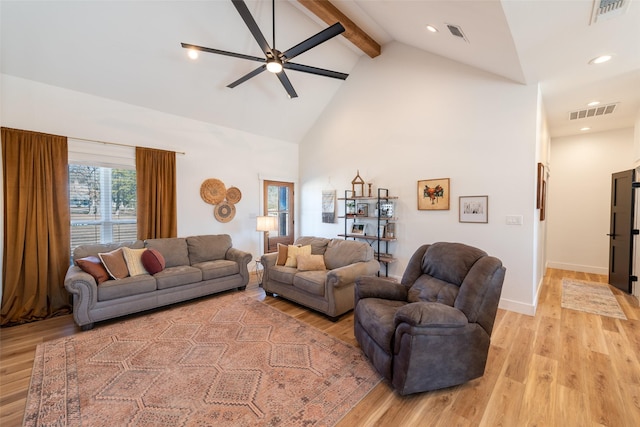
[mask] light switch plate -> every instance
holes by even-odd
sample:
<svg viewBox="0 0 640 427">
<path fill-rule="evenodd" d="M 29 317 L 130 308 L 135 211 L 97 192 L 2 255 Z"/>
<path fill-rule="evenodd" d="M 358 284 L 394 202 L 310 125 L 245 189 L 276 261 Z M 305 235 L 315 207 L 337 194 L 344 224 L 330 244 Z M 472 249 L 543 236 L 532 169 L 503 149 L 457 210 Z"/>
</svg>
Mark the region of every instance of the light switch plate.
<svg viewBox="0 0 640 427">
<path fill-rule="evenodd" d="M 523 216 L 521 215 L 507 215 L 506 218 L 506 224 L 509 225 L 522 225 L 523 223 Z"/>
</svg>

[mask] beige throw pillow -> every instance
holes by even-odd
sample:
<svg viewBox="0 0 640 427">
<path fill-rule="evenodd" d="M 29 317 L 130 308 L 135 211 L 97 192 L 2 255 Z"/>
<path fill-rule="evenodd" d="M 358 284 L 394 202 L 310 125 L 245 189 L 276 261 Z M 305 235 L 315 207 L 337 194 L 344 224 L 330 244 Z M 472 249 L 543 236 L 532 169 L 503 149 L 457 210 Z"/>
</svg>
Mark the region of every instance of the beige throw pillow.
<svg viewBox="0 0 640 427">
<path fill-rule="evenodd" d="M 146 248 L 138 249 L 133 249 L 126 247 L 122 247 L 123 253 L 130 276 L 136 276 L 145 274 L 149 274 L 142 263 L 142 254 L 147 250 Z"/>
<path fill-rule="evenodd" d="M 293 245 L 289 245 L 287 251 L 287 259 L 285 265 L 287 267 L 297 268 L 297 257 L 300 255 L 311 255 L 311 245 L 301 246 L 301 247 Z"/>
<path fill-rule="evenodd" d="M 317 271 L 326 270 L 326 267 L 324 263 L 324 259 L 322 255 L 313 255 L 298 255 L 297 260 L 297 267 L 299 271 Z"/>
</svg>

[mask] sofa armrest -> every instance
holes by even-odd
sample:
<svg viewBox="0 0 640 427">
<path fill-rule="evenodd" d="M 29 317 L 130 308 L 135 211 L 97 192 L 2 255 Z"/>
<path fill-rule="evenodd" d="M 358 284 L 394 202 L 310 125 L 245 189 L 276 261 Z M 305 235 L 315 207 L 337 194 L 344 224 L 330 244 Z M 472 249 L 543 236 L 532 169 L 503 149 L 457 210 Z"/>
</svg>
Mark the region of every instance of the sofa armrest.
<svg viewBox="0 0 640 427">
<path fill-rule="evenodd" d="M 65 277 L 64 284 L 67 291 L 73 295 L 73 314 L 75 322 L 80 326 L 92 324 L 93 322 L 90 316 L 90 310 L 94 307 L 97 302 L 97 284 L 95 278 L 76 266 L 70 266 Z"/>
<path fill-rule="evenodd" d="M 374 260 L 363 262 L 359 262 L 338 268 L 328 271 L 326 279 L 326 284 L 328 288 L 332 287 L 336 288 L 355 283 L 356 279 L 361 276 L 365 276 L 372 275 L 379 271 L 379 262 Z"/>
<path fill-rule="evenodd" d="M 252 256 L 250 253 L 242 251 L 236 248 L 232 247 L 226 251 L 225 259 L 236 262 L 238 265 L 240 274 L 243 280 L 243 281 L 241 286 L 246 286 L 249 281 L 249 277 L 248 264 L 251 260 Z"/>
<path fill-rule="evenodd" d="M 444 304 L 431 302 L 416 302 L 402 306 L 395 312 L 394 322 L 397 327 L 401 323 L 406 323 L 413 327 L 440 328 L 463 328 L 470 323 L 462 311 L 450 306 Z"/>
<path fill-rule="evenodd" d="M 408 293 L 407 288 L 403 285 L 392 279 L 375 276 L 363 276 L 356 279 L 355 286 L 355 306 L 360 299 L 369 298 L 378 298 L 390 300 L 406 301 Z"/>
<path fill-rule="evenodd" d="M 274 253 L 268 253 L 263 255 L 260 259 L 260 261 L 264 269 L 275 266 L 277 260 L 277 256 L 278 256 L 277 252 L 272 252 Z"/>
</svg>

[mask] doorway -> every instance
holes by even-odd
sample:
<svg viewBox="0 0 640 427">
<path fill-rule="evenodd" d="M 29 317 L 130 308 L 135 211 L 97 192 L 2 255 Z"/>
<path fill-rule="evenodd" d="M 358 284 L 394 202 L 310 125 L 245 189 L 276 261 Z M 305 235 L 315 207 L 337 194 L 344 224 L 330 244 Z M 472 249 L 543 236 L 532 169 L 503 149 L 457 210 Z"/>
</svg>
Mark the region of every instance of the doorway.
<svg viewBox="0 0 640 427">
<path fill-rule="evenodd" d="M 265 180 L 263 184 L 264 205 L 263 206 L 263 215 L 277 217 L 277 230 L 269 232 L 264 241 L 264 253 L 276 252 L 278 243 L 286 245 L 294 244 L 294 185 L 292 182 L 274 181 L 269 181 Z"/>
<path fill-rule="evenodd" d="M 632 293 L 632 268 L 634 203 L 634 192 L 633 188 L 635 177 L 634 169 L 612 174 L 610 227 L 609 238 L 609 284 L 627 293 Z"/>
</svg>

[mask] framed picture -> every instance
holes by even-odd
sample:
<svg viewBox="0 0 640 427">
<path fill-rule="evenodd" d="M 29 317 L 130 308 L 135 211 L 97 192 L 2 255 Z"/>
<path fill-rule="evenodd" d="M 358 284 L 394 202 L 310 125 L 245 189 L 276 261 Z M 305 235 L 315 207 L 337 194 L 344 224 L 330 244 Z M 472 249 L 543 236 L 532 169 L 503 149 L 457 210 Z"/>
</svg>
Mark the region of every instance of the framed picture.
<svg viewBox="0 0 640 427">
<path fill-rule="evenodd" d="M 353 223 L 351 229 L 351 234 L 361 235 L 365 235 L 365 232 L 366 224 L 362 223 Z"/>
<path fill-rule="evenodd" d="M 459 222 L 478 223 L 488 223 L 488 196 L 461 196 L 459 199 Z"/>
<path fill-rule="evenodd" d="M 335 212 L 336 190 L 322 190 L 322 223 L 335 223 Z"/>
<path fill-rule="evenodd" d="M 356 215 L 361 216 L 368 216 L 368 204 L 364 203 L 358 203 L 357 206 Z"/>
<path fill-rule="evenodd" d="M 381 218 L 392 218 L 394 215 L 394 203 L 392 202 L 387 202 L 383 203 L 380 203 L 378 214 Z"/>
<path fill-rule="evenodd" d="M 544 179 L 544 165 L 541 163 L 537 163 L 537 185 L 536 204 L 536 208 L 539 209 L 542 207 L 543 192 L 542 191 Z"/>
<path fill-rule="evenodd" d="M 417 187 L 417 192 L 418 210 L 450 210 L 450 193 L 449 178 L 441 178 L 442 179 L 419 180 Z"/>
</svg>

